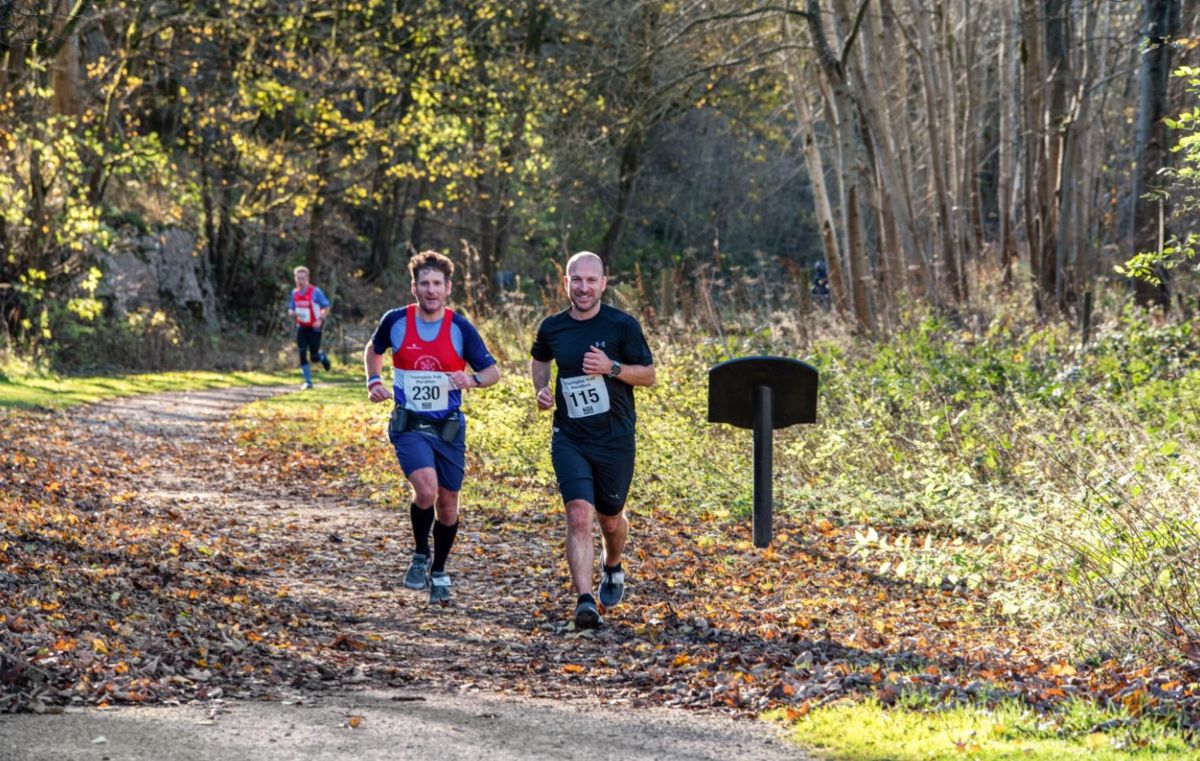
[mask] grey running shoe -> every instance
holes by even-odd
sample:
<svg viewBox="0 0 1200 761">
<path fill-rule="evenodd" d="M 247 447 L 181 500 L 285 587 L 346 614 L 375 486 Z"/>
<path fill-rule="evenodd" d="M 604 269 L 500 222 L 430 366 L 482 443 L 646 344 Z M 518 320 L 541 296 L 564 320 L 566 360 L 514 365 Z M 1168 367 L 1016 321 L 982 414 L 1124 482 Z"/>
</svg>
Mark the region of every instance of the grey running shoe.
<svg viewBox="0 0 1200 761">
<path fill-rule="evenodd" d="M 599 627 L 602 622 L 599 611 L 595 603 L 588 597 L 579 601 L 575 610 L 574 617 L 574 624 L 576 630 Z"/>
<path fill-rule="evenodd" d="M 451 598 L 451 581 L 448 575 L 444 572 L 433 572 L 430 578 L 430 603 L 438 603 L 447 604 Z"/>
<path fill-rule="evenodd" d="M 410 589 L 419 590 L 423 589 L 427 586 L 429 567 L 429 556 L 418 553 L 414 553 L 409 567 L 406 572 L 404 580 L 404 586 Z"/>
<path fill-rule="evenodd" d="M 601 563 L 601 578 L 598 593 L 599 601 L 606 609 L 614 607 L 622 601 L 624 592 L 624 575 L 622 570 L 610 571 Z"/>
<path fill-rule="evenodd" d="M 326 354 L 323 351 L 319 356 L 319 360 L 322 366 L 325 371 L 329 371 L 331 368 L 331 364 Z"/>
</svg>

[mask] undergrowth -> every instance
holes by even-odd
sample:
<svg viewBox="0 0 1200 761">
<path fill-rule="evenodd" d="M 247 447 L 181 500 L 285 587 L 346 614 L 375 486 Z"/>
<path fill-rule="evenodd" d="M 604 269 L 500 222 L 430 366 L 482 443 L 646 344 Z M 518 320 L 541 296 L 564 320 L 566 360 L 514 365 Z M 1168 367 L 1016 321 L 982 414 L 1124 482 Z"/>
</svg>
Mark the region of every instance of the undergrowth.
<svg viewBox="0 0 1200 761">
<path fill-rule="evenodd" d="M 735 323 L 704 332 L 677 320 L 646 326 L 659 374 L 656 387 L 638 390 L 639 451 L 630 509 L 673 520 L 702 515 L 749 523 L 752 498 L 751 432 L 707 423 L 707 369 L 733 357 L 762 354 L 796 357 L 811 363 L 820 373 L 818 423 L 775 432 L 775 508 L 811 520 L 814 531 L 843 535 L 845 552 L 885 577 L 938 589 L 986 595 L 1004 621 L 1056 626 L 1077 645 L 1079 657 L 1103 657 L 1117 639 L 1123 652 L 1149 652 L 1166 640 L 1168 659 L 1200 652 L 1200 609 L 1195 608 L 1200 540 L 1193 503 L 1197 488 L 1196 422 L 1200 401 L 1200 336 L 1190 322 L 1165 322 L 1129 307 L 1094 332 L 1098 340 L 1083 348 L 1071 326 L 999 315 L 984 321 L 913 311 L 886 340 L 859 338 L 836 329 L 800 330 L 793 315 L 775 314 L 768 325 Z M 512 487 L 506 496 L 489 493 L 488 499 L 510 500 L 515 509 L 556 506 L 548 453 L 549 415 L 535 411 L 527 368 L 527 342 L 537 317 L 512 311 L 480 325 L 504 368 L 500 386 L 468 395 L 470 467 Z M 381 499 L 404 504 L 406 487 L 382 435 L 385 413 L 366 404 L 360 389 L 338 391 L 320 413 L 321 444 L 355 448 L 363 463 L 359 477 Z M 312 435 L 313 426 L 303 410 L 288 412 L 296 440 Z M 278 401 L 257 406 L 250 416 L 272 415 Z"/>
</svg>

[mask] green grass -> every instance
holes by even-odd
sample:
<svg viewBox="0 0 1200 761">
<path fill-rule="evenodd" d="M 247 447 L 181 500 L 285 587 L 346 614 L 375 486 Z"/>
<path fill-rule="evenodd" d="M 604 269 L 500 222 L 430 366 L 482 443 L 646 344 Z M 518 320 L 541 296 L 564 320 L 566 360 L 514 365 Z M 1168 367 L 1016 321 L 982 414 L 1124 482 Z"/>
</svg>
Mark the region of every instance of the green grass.
<svg viewBox="0 0 1200 761">
<path fill-rule="evenodd" d="M 1014 704 L 1003 704 L 993 710 L 977 707 L 956 707 L 943 710 L 914 710 L 908 707 L 886 708 L 873 701 L 850 705 L 839 705 L 817 709 L 795 723 L 791 732 L 794 739 L 823 758 L 862 761 L 928 761 L 952 759 L 1051 761 L 1059 759 L 1085 758 L 1099 761 L 1122 759 L 1194 759 L 1196 752 L 1177 731 L 1150 720 L 1138 720 L 1110 711 L 1105 711 L 1080 703 L 1070 703 L 1063 710 L 1044 715 Z"/>
<path fill-rule="evenodd" d="M 175 371 L 171 372 L 128 375 L 81 377 L 64 377 L 49 375 L 8 376 L 0 373 L 0 408 L 33 409 L 59 409 L 116 397 L 188 389 L 205 389 L 260 385 L 273 385 L 298 383 L 297 372 L 246 372 Z"/>
</svg>

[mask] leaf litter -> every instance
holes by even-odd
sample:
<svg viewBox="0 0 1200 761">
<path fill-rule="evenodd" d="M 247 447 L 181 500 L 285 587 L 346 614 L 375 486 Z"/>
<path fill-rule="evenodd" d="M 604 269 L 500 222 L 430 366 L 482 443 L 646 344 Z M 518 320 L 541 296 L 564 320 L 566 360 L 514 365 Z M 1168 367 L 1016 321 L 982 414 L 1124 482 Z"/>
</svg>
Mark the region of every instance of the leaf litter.
<svg viewBox="0 0 1200 761">
<path fill-rule="evenodd" d="M 632 529 L 626 569 L 631 583 L 627 599 L 598 630 L 574 631 L 567 619 L 573 602 L 562 552 L 563 521 L 553 491 L 541 495 L 544 509 L 512 512 L 497 508 L 514 487 L 500 474 L 473 472 L 482 498 L 463 508 L 462 527 L 450 566 L 456 597 L 445 609 L 399 584 L 412 547 L 406 507 L 383 505 L 374 487 L 357 481 L 355 449 L 296 452 L 218 424 L 235 406 L 227 401 L 207 423 L 180 437 L 138 423 L 138 412 L 19 413 L 0 417 L 0 711 L 58 712 L 80 706 L 242 699 L 300 700 L 353 688 L 402 689 L 400 700 L 419 700 L 422 690 L 473 689 L 551 698 L 589 698 L 612 704 L 678 706 L 748 716 L 780 707 L 790 719 L 839 700 L 873 697 L 890 706 L 905 692 L 919 691 L 942 702 L 1019 700 L 1043 709 L 1074 697 L 1118 703 L 1134 714 L 1172 709 L 1196 721 L 1198 676 L 1158 666 L 1072 663 L 1052 633 L 1005 625 L 982 594 L 964 589 L 939 590 L 883 579 L 851 559 L 852 537 L 823 519 L 778 516 L 775 546 L 761 553 L 747 542 L 748 527 L 704 515 L 658 515 L 650 506 L 631 503 Z"/>
</svg>

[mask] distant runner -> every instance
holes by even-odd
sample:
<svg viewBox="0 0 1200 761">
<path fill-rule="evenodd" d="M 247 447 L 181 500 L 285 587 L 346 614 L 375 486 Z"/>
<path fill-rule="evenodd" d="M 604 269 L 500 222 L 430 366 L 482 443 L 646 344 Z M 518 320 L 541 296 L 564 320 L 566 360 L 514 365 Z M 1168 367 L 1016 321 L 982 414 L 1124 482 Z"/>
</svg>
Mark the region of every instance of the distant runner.
<svg viewBox="0 0 1200 761">
<path fill-rule="evenodd" d="M 539 409 L 554 409 L 551 449 L 553 465 L 567 515 L 566 554 L 577 597 L 574 619 L 576 628 L 596 627 L 602 622 L 593 590 L 594 557 L 592 527 L 594 513 L 598 516 L 605 551 L 600 573 L 599 602 L 607 609 L 615 606 L 623 599 L 625 582 L 621 561 L 629 527 L 624 508 L 635 465 L 635 412 L 633 386 L 653 386 L 657 373 L 641 326 L 633 316 L 600 302 L 607 283 L 602 260 L 592 252 L 578 252 L 568 262 L 564 281 L 571 307 L 542 321 L 532 348 L 530 369 Z M 557 380 L 551 388 L 551 359 L 557 364 Z"/>
<path fill-rule="evenodd" d="M 331 308 L 331 304 L 321 289 L 310 284 L 310 274 L 308 268 L 301 266 L 294 268 L 295 289 L 291 293 L 288 311 L 296 320 L 296 340 L 298 345 L 300 366 L 304 381 L 301 388 L 306 390 L 313 387 L 310 361 L 319 361 L 327 372 L 330 368 L 330 363 L 326 355 L 320 348 L 323 323 Z"/>
<path fill-rule="evenodd" d="M 499 381 L 499 367 L 475 328 L 467 319 L 444 306 L 450 294 L 454 266 L 450 259 L 436 251 L 425 251 L 411 258 L 409 266 L 415 303 L 385 313 L 363 353 L 369 398 L 372 403 L 395 399 L 388 435 L 414 495 L 409 511 L 416 548 L 402 583 L 411 590 L 430 589 L 430 602 L 448 603 L 451 598 L 451 581 L 444 568 L 459 527 L 458 499 L 464 477 L 466 420 L 461 410 L 461 390 L 491 386 Z M 392 384 L 387 384 L 381 377 L 383 354 L 392 351 Z M 432 526 L 433 546 L 431 554 L 429 537 Z"/>
</svg>

